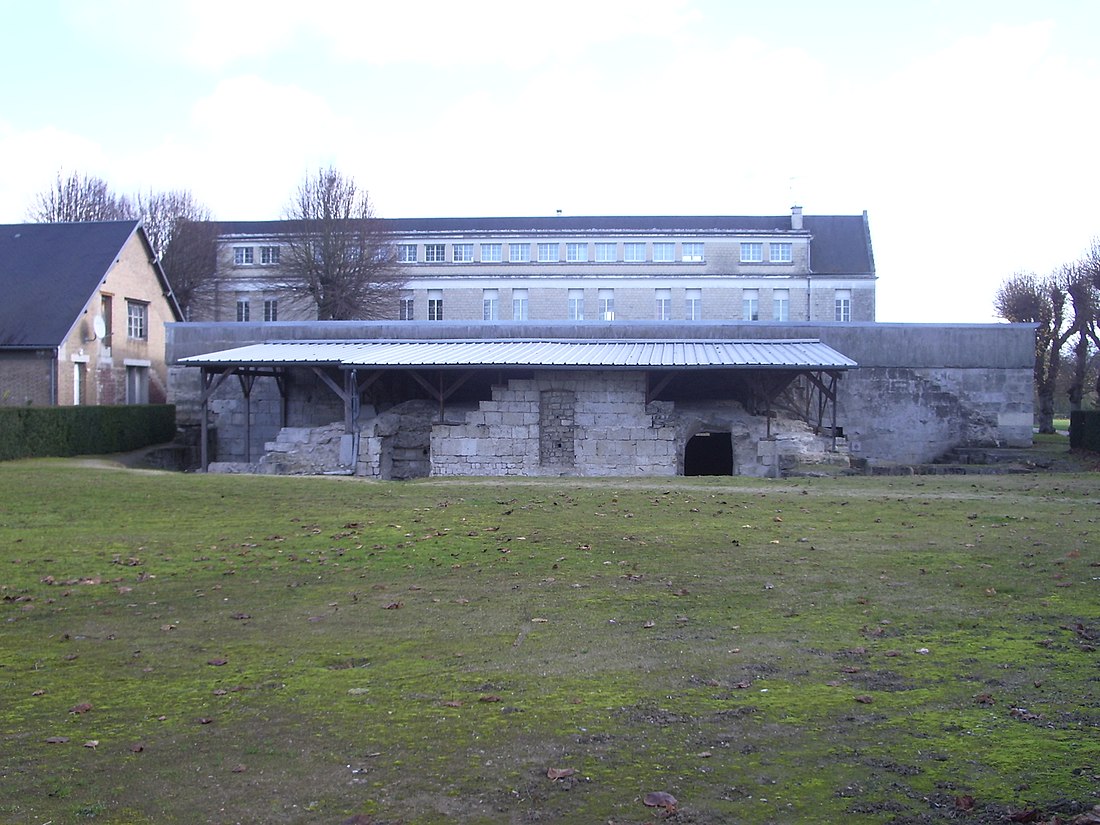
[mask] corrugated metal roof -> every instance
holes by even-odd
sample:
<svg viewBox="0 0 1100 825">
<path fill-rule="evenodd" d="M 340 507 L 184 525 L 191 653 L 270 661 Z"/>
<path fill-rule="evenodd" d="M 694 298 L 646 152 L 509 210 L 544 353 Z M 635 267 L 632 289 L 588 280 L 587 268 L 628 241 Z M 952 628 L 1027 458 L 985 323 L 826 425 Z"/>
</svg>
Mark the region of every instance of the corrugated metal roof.
<svg viewBox="0 0 1100 825">
<path fill-rule="evenodd" d="M 180 359 L 185 365 L 330 365 L 348 368 L 491 367 L 648 368 L 704 369 L 709 368 L 780 368 L 845 370 L 858 366 L 855 362 L 818 340 L 632 340 L 521 340 L 383 341 L 297 341 L 264 343 Z"/>
</svg>

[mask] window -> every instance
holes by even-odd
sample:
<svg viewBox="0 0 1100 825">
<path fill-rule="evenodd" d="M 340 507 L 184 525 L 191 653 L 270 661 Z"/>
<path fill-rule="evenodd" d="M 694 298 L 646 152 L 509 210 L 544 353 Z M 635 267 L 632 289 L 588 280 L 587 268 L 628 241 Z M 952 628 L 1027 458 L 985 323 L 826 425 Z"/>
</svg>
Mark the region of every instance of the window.
<svg viewBox="0 0 1100 825">
<path fill-rule="evenodd" d="M 499 318 L 499 309 L 498 290 L 494 289 L 485 289 L 483 292 L 483 321 L 497 321 Z"/>
<path fill-rule="evenodd" d="M 466 262 L 471 262 L 474 260 L 473 253 L 473 243 L 466 243 L 464 244 L 453 244 L 452 261 L 457 263 Z"/>
<path fill-rule="evenodd" d="M 424 248 L 425 250 L 425 262 L 443 262 L 446 260 L 445 255 L 446 244 L 426 244 Z"/>
<path fill-rule="evenodd" d="M 672 310 L 672 298 L 670 289 L 657 289 L 655 292 L 656 308 L 656 319 L 663 321 L 671 320 Z"/>
<path fill-rule="evenodd" d="M 274 322 L 278 320 L 278 303 L 277 299 L 264 299 L 264 322 Z"/>
<path fill-rule="evenodd" d="M 675 244 L 668 242 L 655 242 L 653 245 L 653 262 L 671 262 L 674 260 L 675 248 Z"/>
<path fill-rule="evenodd" d="M 624 244 L 624 261 L 629 262 L 646 262 L 646 244 L 643 242 L 629 242 Z"/>
<path fill-rule="evenodd" d="M 790 305 L 789 290 L 783 289 L 777 289 L 773 291 L 773 319 L 777 321 L 790 321 Z"/>
<path fill-rule="evenodd" d="M 559 259 L 559 245 L 556 243 L 538 243 L 538 262 L 557 262 Z"/>
<path fill-rule="evenodd" d="M 568 319 L 571 321 L 580 321 L 584 320 L 584 293 L 583 289 L 568 289 Z"/>
<path fill-rule="evenodd" d="M 513 289 L 512 294 L 512 319 L 518 321 L 524 321 L 528 320 L 528 289 Z"/>
<path fill-rule="evenodd" d="M 530 262 L 531 258 L 531 247 L 530 243 L 511 243 L 509 246 L 509 261 L 513 263 L 523 263 Z"/>
<path fill-rule="evenodd" d="M 840 322 L 849 322 L 852 320 L 851 315 L 851 290 L 836 290 L 834 301 L 834 320 Z"/>
<path fill-rule="evenodd" d="M 617 244 L 613 243 L 596 243 L 595 248 L 595 260 L 598 262 L 615 262 L 617 259 Z"/>
<path fill-rule="evenodd" d="M 681 260 L 685 262 L 700 262 L 704 261 L 704 244 L 701 242 L 686 242 L 681 245 Z"/>
<path fill-rule="evenodd" d="M 127 335 L 128 339 L 144 340 L 148 339 L 148 304 L 143 302 L 127 300 Z"/>
<path fill-rule="evenodd" d="M 789 242 L 771 242 L 769 245 L 769 261 L 775 263 L 790 263 L 792 260 L 792 244 Z"/>
<path fill-rule="evenodd" d="M 480 260 L 483 262 L 502 262 L 502 243 L 484 243 L 480 245 Z"/>
<path fill-rule="evenodd" d="M 417 244 L 397 244 L 397 261 L 400 263 L 415 263 L 417 260 Z"/>
<path fill-rule="evenodd" d="M 443 307 L 443 294 L 442 290 L 428 290 L 428 321 L 440 321 L 444 320 Z"/>
<path fill-rule="evenodd" d="M 74 391 L 73 400 L 74 406 L 81 406 L 87 404 L 87 361 L 78 361 L 74 363 Z"/>
<path fill-rule="evenodd" d="M 570 242 L 566 244 L 566 260 L 570 262 L 585 262 L 588 260 L 587 243 Z"/>
<path fill-rule="evenodd" d="M 702 300 L 701 289 L 688 289 L 685 293 L 685 316 L 686 320 L 697 321 L 702 319 Z"/>
<path fill-rule="evenodd" d="M 262 246 L 260 249 L 260 261 L 262 265 L 277 265 L 280 260 L 280 247 L 276 246 Z"/>
<path fill-rule="evenodd" d="M 238 247 L 234 247 L 234 265 L 250 265 L 254 263 L 254 249 L 250 246 L 242 246 Z"/>
<path fill-rule="evenodd" d="M 759 242 L 742 242 L 740 245 L 740 262 L 763 262 L 763 244 Z"/>
<path fill-rule="evenodd" d="M 410 292 L 403 292 L 399 299 L 399 320 L 406 321 L 410 321 L 415 320 L 414 308 L 415 304 L 414 295 Z"/>
<path fill-rule="evenodd" d="M 112 345 L 113 321 L 113 296 L 104 293 L 101 297 L 101 313 L 104 323 L 105 331 L 102 339 L 104 347 L 110 348 Z"/>
<path fill-rule="evenodd" d="M 609 321 L 614 320 L 614 289 L 598 289 L 598 311 L 600 320 Z"/>
<path fill-rule="evenodd" d="M 126 404 L 149 404 L 149 366 L 126 365 Z"/>
<path fill-rule="evenodd" d="M 236 318 L 238 322 L 248 322 L 250 319 L 250 304 L 247 297 L 238 297 L 236 303 Z"/>
<path fill-rule="evenodd" d="M 742 291 L 742 301 L 743 307 L 742 314 L 743 320 L 750 321 L 755 321 L 759 320 L 759 295 L 758 290 L 749 290 L 747 289 Z"/>
</svg>

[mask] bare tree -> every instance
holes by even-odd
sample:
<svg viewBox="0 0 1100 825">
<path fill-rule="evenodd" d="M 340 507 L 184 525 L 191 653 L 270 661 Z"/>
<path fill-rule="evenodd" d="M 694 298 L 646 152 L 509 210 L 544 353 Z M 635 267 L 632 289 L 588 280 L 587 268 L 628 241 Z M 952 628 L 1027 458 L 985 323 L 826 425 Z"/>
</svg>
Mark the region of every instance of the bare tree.
<svg viewBox="0 0 1100 825">
<path fill-rule="evenodd" d="M 134 199 L 143 227 L 153 249 L 158 258 L 163 258 L 181 222 L 211 221 L 210 209 L 197 201 L 189 190 L 179 190 L 159 192 L 151 190 L 147 193 L 140 194 Z"/>
<path fill-rule="evenodd" d="M 290 233 L 281 252 L 282 289 L 313 300 L 320 320 L 384 319 L 393 316 L 403 278 L 395 262 L 395 251 L 380 219 L 375 217 L 367 192 L 357 187 L 353 179 L 330 167 L 304 179 L 284 215 L 290 223 Z"/>
<path fill-rule="evenodd" d="M 56 223 L 137 219 L 137 212 L 128 198 L 114 194 L 105 181 L 100 178 L 73 173 L 64 179 L 59 170 L 54 184 L 48 189 L 39 194 L 28 213 L 30 219 L 37 222 Z"/>
<path fill-rule="evenodd" d="M 179 218 L 172 227 L 170 240 L 161 258 L 161 263 L 185 319 L 190 321 L 195 315 L 205 315 L 215 297 L 218 225 L 209 221 Z"/>
</svg>

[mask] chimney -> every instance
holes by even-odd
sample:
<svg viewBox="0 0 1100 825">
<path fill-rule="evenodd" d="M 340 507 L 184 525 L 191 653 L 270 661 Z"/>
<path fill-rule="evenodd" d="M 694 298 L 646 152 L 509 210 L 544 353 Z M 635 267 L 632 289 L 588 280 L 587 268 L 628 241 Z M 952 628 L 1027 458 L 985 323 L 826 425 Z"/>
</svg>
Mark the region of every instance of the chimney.
<svg viewBox="0 0 1100 825">
<path fill-rule="evenodd" d="M 791 206 L 791 230 L 803 230 L 803 223 L 802 206 Z"/>
</svg>

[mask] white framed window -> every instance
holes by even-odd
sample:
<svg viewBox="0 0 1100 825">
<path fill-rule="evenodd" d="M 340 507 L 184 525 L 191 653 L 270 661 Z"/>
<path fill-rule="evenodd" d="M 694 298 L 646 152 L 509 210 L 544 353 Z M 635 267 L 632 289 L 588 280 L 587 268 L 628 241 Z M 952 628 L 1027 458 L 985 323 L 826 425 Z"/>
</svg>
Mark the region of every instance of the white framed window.
<svg viewBox="0 0 1100 825">
<path fill-rule="evenodd" d="M 790 301 L 789 290 L 785 289 L 777 289 L 773 291 L 773 319 L 777 321 L 790 321 Z"/>
<path fill-rule="evenodd" d="M 480 260 L 483 262 L 502 262 L 503 245 L 500 243 L 484 243 L 480 245 Z"/>
<path fill-rule="evenodd" d="M 570 242 L 566 244 L 566 260 L 569 262 L 586 262 L 588 259 L 588 243 Z"/>
<path fill-rule="evenodd" d="M 600 242 L 595 244 L 595 261 L 600 262 L 615 262 L 617 259 L 617 243 Z"/>
<path fill-rule="evenodd" d="M 759 321 L 759 294 L 758 290 L 752 289 L 747 289 L 742 291 L 742 319 L 748 321 Z"/>
<path fill-rule="evenodd" d="M 531 247 L 530 243 L 509 243 L 509 261 L 513 263 L 523 263 L 530 262 L 531 258 Z"/>
<path fill-rule="evenodd" d="M 264 322 L 273 322 L 278 321 L 278 303 L 277 299 L 264 299 Z"/>
<path fill-rule="evenodd" d="M 473 262 L 474 258 L 474 247 L 472 243 L 465 243 L 461 244 L 454 244 L 452 248 L 452 262 L 459 263 Z"/>
<path fill-rule="evenodd" d="M 239 296 L 236 301 L 236 318 L 237 322 L 248 322 L 250 319 L 250 303 L 247 296 Z"/>
<path fill-rule="evenodd" d="M 280 247 L 276 246 L 260 246 L 260 261 L 261 265 L 278 265 L 280 260 Z"/>
<path fill-rule="evenodd" d="M 852 298 L 850 290 L 836 290 L 834 298 L 834 320 L 838 322 L 851 322 Z"/>
<path fill-rule="evenodd" d="M 568 289 L 568 319 L 571 321 L 580 321 L 584 320 L 584 293 L 583 289 Z"/>
<path fill-rule="evenodd" d="M 148 303 L 140 301 L 127 300 L 127 338 L 134 340 L 148 340 Z"/>
<path fill-rule="evenodd" d="M 397 244 L 397 261 L 400 263 L 413 263 L 417 262 L 417 244 Z"/>
<path fill-rule="evenodd" d="M 426 244 L 424 248 L 425 255 L 424 258 L 425 262 L 444 262 L 446 259 L 446 244 Z"/>
<path fill-rule="evenodd" d="M 254 248 L 250 246 L 238 246 L 233 248 L 234 256 L 234 264 L 239 266 L 242 265 L 250 265 L 254 263 Z"/>
<path fill-rule="evenodd" d="M 788 263 L 792 262 L 792 244 L 789 242 L 769 242 L 769 261 L 775 263 Z"/>
<path fill-rule="evenodd" d="M 399 320 L 406 321 L 410 321 L 415 320 L 415 299 L 413 293 L 407 291 L 402 293 L 399 299 Z"/>
<path fill-rule="evenodd" d="M 742 242 L 740 245 L 740 262 L 763 262 L 763 246 L 762 242 Z"/>
<path fill-rule="evenodd" d="M 559 262 L 559 244 L 555 243 L 538 243 L 537 248 L 538 258 L 538 262 Z"/>
<path fill-rule="evenodd" d="M 687 289 L 685 292 L 685 316 L 686 320 L 697 321 L 702 319 L 702 298 L 701 289 Z"/>
<path fill-rule="evenodd" d="M 655 292 L 655 314 L 656 320 L 663 321 L 671 320 L 672 314 L 672 302 L 671 289 L 657 289 Z"/>
<path fill-rule="evenodd" d="M 444 303 L 442 290 L 428 290 L 428 321 L 440 321 L 444 320 Z"/>
<path fill-rule="evenodd" d="M 498 290 L 494 289 L 483 289 L 483 321 L 495 321 L 499 320 L 499 297 Z"/>
<path fill-rule="evenodd" d="M 628 242 L 624 244 L 624 261 L 629 262 L 646 262 L 646 244 L 643 242 Z"/>
<path fill-rule="evenodd" d="M 615 316 L 614 297 L 614 289 L 599 289 L 597 294 L 598 300 L 598 309 L 599 319 L 605 321 L 613 321 Z"/>
<path fill-rule="evenodd" d="M 670 262 L 674 261 L 675 255 L 675 244 L 670 242 L 653 242 L 653 262 Z"/>
<path fill-rule="evenodd" d="M 704 262 L 704 243 L 700 242 L 685 242 L 681 244 L 681 260 L 684 262 Z"/>
<path fill-rule="evenodd" d="M 528 289 L 512 289 L 512 319 L 516 321 L 524 321 L 528 320 Z"/>
</svg>

